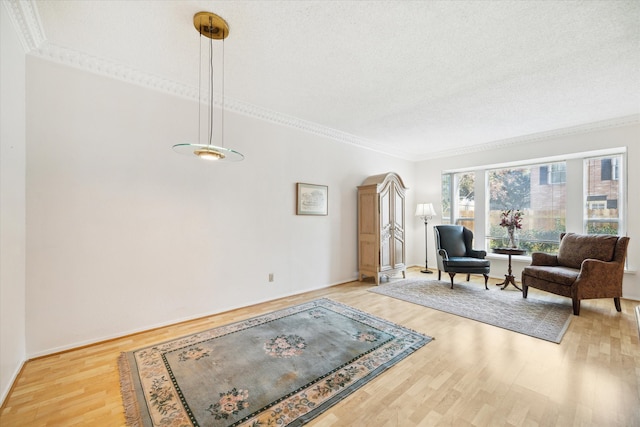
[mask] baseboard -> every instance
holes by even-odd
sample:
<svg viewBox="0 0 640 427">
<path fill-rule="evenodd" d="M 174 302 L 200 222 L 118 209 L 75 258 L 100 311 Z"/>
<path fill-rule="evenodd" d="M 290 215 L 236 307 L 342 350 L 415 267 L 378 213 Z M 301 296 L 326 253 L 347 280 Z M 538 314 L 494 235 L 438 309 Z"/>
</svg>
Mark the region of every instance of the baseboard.
<svg viewBox="0 0 640 427">
<path fill-rule="evenodd" d="M 251 301 L 240 305 L 227 307 L 219 311 L 213 312 L 200 313 L 195 315 L 147 326 L 93 339 L 78 342 L 63 346 L 52 348 L 27 355 L 27 361 L 51 356 L 76 350 L 143 333 L 166 327 L 174 326 L 179 324 L 225 313 L 259 304 L 265 303 L 314 291 L 344 284 L 350 282 L 357 281 L 357 277 L 342 280 L 325 285 L 322 285 L 297 292 L 292 292 L 271 296 L 267 299 Z"/>
<path fill-rule="evenodd" d="M 4 409 L 5 403 L 8 396 L 10 396 L 27 362 L 31 360 L 50 356 L 100 344 L 110 341 L 141 333 L 153 331 L 153 330 L 216 315 L 222 314 L 226 312 L 272 301 L 302 294 L 313 291 L 341 285 L 358 280 L 356 276 L 326 285 L 317 287 L 299 292 L 286 293 L 263 301 L 256 301 L 236 307 L 232 307 L 218 312 L 206 313 L 149 326 L 143 328 L 127 331 L 114 335 L 72 344 L 28 355 L 26 359 L 22 360 L 15 370 L 6 388 L 0 391 L 0 411 Z"/>
<path fill-rule="evenodd" d="M 16 384 L 18 379 L 21 375 L 27 361 L 26 359 L 21 361 L 17 368 L 11 377 L 11 378 L 6 389 L 1 391 L 0 398 L 0 413 L 4 409 L 6 400 L 13 390 Z"/>
</svg>

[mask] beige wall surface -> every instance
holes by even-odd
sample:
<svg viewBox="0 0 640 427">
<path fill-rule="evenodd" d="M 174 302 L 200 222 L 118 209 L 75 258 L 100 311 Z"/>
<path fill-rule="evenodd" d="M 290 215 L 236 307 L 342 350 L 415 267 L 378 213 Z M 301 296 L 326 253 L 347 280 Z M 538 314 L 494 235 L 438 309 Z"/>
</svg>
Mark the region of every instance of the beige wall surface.
<svg viewBox="0 0 640 427">
<path fill-rule="evenodd" d="M 412 187 L 414 163 L 320 137 L 291 128 L 228 112 L 225 116 L 225 145 L 246 155 L 240 163 L 213 164 L 172 152 L 171 145 L 197 139 L 197 103 L 36 58 L 27 58 L 27 230 L 27 355 L 38 355 L 157 326 L 248 305 L 356 279 L 357 275 L 357 188 L 367 176 L 394 170 Z M 296 216 L 296 182 L 328 185 L 328 216 Z"/>
<path fill-rule="evenodd" d="M 0 403 L 4 399 L 25 358 L 25 181 L 25 53 L 13 29 L 4 5 L 0 5 L 0 177 Z"/>
</svg>

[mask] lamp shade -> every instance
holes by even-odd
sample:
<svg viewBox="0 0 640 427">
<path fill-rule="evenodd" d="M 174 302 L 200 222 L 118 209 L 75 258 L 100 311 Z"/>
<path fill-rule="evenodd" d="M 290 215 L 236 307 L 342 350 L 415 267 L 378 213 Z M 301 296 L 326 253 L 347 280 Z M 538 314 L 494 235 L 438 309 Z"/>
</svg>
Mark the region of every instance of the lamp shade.
<svg viewBox="0 0 640 427">
<path fill-rule="evenodd" d="M 432 217 L 436 215 L 434 208 L 432 203 L 427 203 L 423 204 L 418 204 L 416 208 L 415 215 L 415 216 L 420 217 Z"/>
</svg>

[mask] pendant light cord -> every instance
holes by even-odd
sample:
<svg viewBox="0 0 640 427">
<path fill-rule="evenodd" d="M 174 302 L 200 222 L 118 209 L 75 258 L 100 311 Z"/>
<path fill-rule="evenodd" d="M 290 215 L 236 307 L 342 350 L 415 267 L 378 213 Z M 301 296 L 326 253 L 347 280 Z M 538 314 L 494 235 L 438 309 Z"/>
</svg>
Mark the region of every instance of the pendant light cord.
<svg viewBox="0 0 640 427">
<path fill-rule="evenodd" d="M 214 97 L 213 99 L 214 91 L 214 84 L 213 61 L 213 41 L 210 37 L 209 42 L 209 78 L 210 83 L 209 92 L 209 107 L 210 111 L 209 124 L 208 132 L 209 131 L 208 145 L 212 145 L 213 128 L 214 116 Z"/>
<path fill-rule="evenodd" d="M 199 55 L 198 88 L 198 136 L 197 143 L 200 143 L 201 139 L 201 84 L 202 52 L 202 34 L 200 31 L 199 44 Z"/>
<path fill-rule="evenodd" d="M 225 40 L 224 29 L 222 29 L 223 33 L 222 44 L 222 72 L 221 81 L 222 85 L 221 106 L 221 147 L 224 148 L 224 128 L 225 102 L 224 94 L 225 80 L 225 55 L 224 46 Z"/>
</svg>

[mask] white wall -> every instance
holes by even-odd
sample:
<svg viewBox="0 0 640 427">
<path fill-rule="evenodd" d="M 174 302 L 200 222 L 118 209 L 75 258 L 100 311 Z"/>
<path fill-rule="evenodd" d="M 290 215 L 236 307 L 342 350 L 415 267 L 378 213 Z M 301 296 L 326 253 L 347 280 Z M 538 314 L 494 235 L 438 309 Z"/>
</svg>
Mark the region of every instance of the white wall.
<svg viewBox="0 0 640 427">
<path fill-rule="evenodd" d="M 623 296 L 630 299 L 640 300 L 640 234 L 640 217 L 636 213 L 640 211 L 640 167 L 640 126 L 636 124 L 567 135 L 537 139 L 531 142 L 509 146 L 499 149 L 420 162 L 416 164 L 417 199 L 436 202 L 439 206 L 437 210 L 441 213 L 440 194 L 440 176 L 442 171 L 455 169 L 472 168 L 480 166 L 555 156 L 569 155 L 582 152 L 620 147 L 627 147 L 628 168 L 627 172 L 628 196 L 627 235 L 631 237 L 628 252 L 628 266 L 630 271 L 624 275 Z M 507 269 L 505 257 L 492 258 L 491 277 L 503 277 Z M 519 277 L 523 268 L 530 263 L 530 259 L 523 257 L 514 257 L 514 275 Z M 436 266 L 432 230 L 429 230 L 429 266 Z M 424 242 L 416 241 L 412 255 L 416 256 L 420 250 L 424 251 Z M 581 224 L 568 224 L 568 231 L 581 232 Z M 435 218 L 431 223 L 436 224 L 441 223 L 441 218 Z M 419 258 L 411 258 L 412 263 L 420 263 Z M 483 242 L 477 242 L 476 247 L 481 248 Z M 582 197 L 580 192 L 576 197 Z"/>
<path fill-rule="evenodd" d="M 369 175 L 395 170 L 411 188 L 415 164 L 274 124 L 227 112 L 225 116 L 225 146 L 241 151 L 247 158 L 241 163 L 213 164 L 174 153 L 170 146 L 197 138 L 197 103 L 35 58 L 27 57 L 27 351 L 31 357 L 164 324 L 205 315 L 355 279 L 357 275 L 356 188 Z M 329 185 L 329 215 L 325 217 L 295 216 L 295 186 L 297 182 Z M 268 273 L 275 273 L 275 282 L 268 283 Z"/>
<path fill-rule="evenodd" d="M 4 7 L 0 4 L 0 208 L 0 403 L 4 400 L 25 359 L 25 54 Z"/>
</svg>

